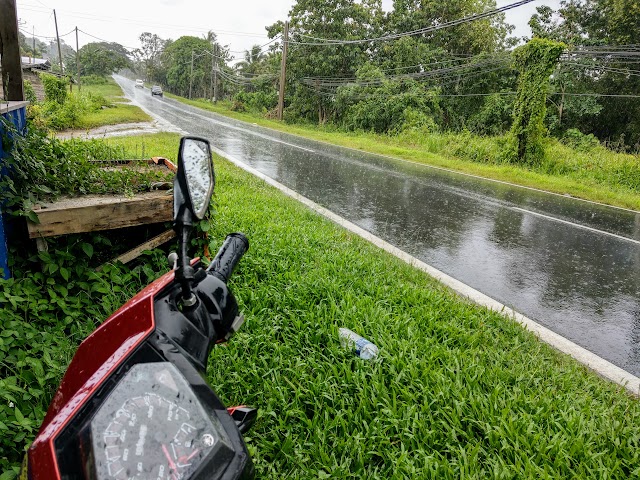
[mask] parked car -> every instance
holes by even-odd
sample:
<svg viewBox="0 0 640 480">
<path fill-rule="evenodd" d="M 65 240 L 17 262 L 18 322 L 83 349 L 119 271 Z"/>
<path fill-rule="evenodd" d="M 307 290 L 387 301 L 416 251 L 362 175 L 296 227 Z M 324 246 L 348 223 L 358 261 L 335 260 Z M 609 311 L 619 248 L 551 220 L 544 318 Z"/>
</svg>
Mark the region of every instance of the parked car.
<svg viewBox="0 0 640 480">
<path fill-rule="evenodd" d="M 144 88 L 144 81 L 140 79 L 136 79 L 135 82 L 135 87 L 138 88 Z"/>
<path fill-rule="evenodd" d="M 157 95 L 161 97 L 163 97 L 163 92 L 160 86 L 156 85 L 151 88 L 151 95 L 153 96 Z"/>
</svg>

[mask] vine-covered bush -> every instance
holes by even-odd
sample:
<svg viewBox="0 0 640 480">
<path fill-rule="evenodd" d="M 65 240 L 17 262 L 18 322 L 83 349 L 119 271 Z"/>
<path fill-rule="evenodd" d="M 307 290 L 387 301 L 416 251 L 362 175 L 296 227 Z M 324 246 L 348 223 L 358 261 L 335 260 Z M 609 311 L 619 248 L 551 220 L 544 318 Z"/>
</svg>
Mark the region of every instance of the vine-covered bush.
<svg viewBox="0 0 640 480">
<path fill-rule="evenodd" d="M 45 102 L 53 102 L 63 106 L 68 96 L 67 88 L 69 84 L 66 79 L 56 77 L 56 76 L 46 74 L 42 74 L 40 78 L 41 78 L 43 84 L 45 95 Z"/>
<path fill-rule="evenodd" d="M 565 44 L 541 38 L 534 38 L 526 44 L 513 50 L 513 64 L 520 74 L 518 81 L 517 94 L 514 106 L 513 117 L 513 124 L 511 128 L 511 137 L 506 149 L 506 156 L 509 161 L 535 165 L 541 162 L 544 156 L 544 150 L 541 142 L 545 134 L 544 120 L 546 115 L 546 103 L 550 77 L 554 70 L 561 55 L 566 48 Z"/>
<path fill-rule="evenodd" d="M 25 100 L 26 100 L 32 103 L 36 102 L 37 100 L 36 94 L 32 84 L 29 80 L 24 80 L 23 84 L 24 94 Z"/>
</svg>

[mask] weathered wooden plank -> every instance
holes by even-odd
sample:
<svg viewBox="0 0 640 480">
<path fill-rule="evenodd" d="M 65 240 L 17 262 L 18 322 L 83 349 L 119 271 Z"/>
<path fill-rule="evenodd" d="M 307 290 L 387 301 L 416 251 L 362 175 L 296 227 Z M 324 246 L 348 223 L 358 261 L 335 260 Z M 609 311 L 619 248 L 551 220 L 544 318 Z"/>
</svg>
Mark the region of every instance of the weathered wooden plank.
<svg viewBox="0 0 640 480">
<path fill-rule="evenodd" d="M 173 239 L 176 235 L 173 230 L 167 230 L 159 235 L 128 251 L 107 263 L 114 263 L 119 261 L 125 264 L 135 259 L 146 250 L 150 250 L 159 246 Z M 102 265 L 95 270 L 101 271 L 104 265 Z"/>
<path fill-rule="evenodd" d="M 29 238 L 34 238 L 113 229 L 169 221 L 173 220 L 173 194 L 166 191 L 156 191 L 139 194 L 131 197 L 107 195 L 93 195 L 74 198 L 63 198 L 55 202 L 40 205 L 34 209 L 39 219 L 39 224 L 28 221 Z"/>
</svg>

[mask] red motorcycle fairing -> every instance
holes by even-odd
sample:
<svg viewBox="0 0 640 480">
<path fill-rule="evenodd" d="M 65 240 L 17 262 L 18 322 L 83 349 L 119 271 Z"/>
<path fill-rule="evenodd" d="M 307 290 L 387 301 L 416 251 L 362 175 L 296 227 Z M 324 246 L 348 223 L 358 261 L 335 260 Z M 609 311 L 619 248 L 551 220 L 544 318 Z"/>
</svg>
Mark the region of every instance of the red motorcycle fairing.
<svg viewBox="0 0 640 480">
<path fill-rule="evenodd" d="M 60 479 L 54 444 L 55 439 L 83 405 L 90 399 L 92 395 L 127 358 L 155 330 L 154 307 L 154 298 L 158 292 L 174 280 L 174 272 L 170 271 L 145 288 L 108 318 L 88 337 L 82 342 L 68 368 L 47 412 L 39 432 L 29 450 L 28 456 L 29 460 L 28 471 L 32 480 Z"/>
</svg>

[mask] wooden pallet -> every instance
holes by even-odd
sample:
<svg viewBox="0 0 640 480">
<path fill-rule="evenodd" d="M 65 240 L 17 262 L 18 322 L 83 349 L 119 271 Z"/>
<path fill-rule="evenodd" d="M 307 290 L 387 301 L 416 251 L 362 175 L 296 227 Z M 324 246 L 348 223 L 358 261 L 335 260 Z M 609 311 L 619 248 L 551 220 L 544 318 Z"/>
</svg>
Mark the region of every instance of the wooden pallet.
<svg viewBox="0 0 640 480">
<path fill-rule="evenodd" d="M 29 237 L 35 239 L 39 250 L 46 250 L 46 243 L 42 238 L 77 233 L 101 231 L 155 223 L 168 222 L 173 220 L 173 192 L 165 189 L 136 194 L 132 196 L 116 195 L 87 195 L 75 197 L 64 197 L 52 202 L 39 204 L 33 209 L 38 217 L 39 223 L 27 221 Z M 175 166 L 170 162 L 160 157 L 154 157 L 149 163 L 149 168 L 164 168 L 175 173 Z M 106 168 L 118 168 L 124 163 L 119 161 Z"/>
</svg>

